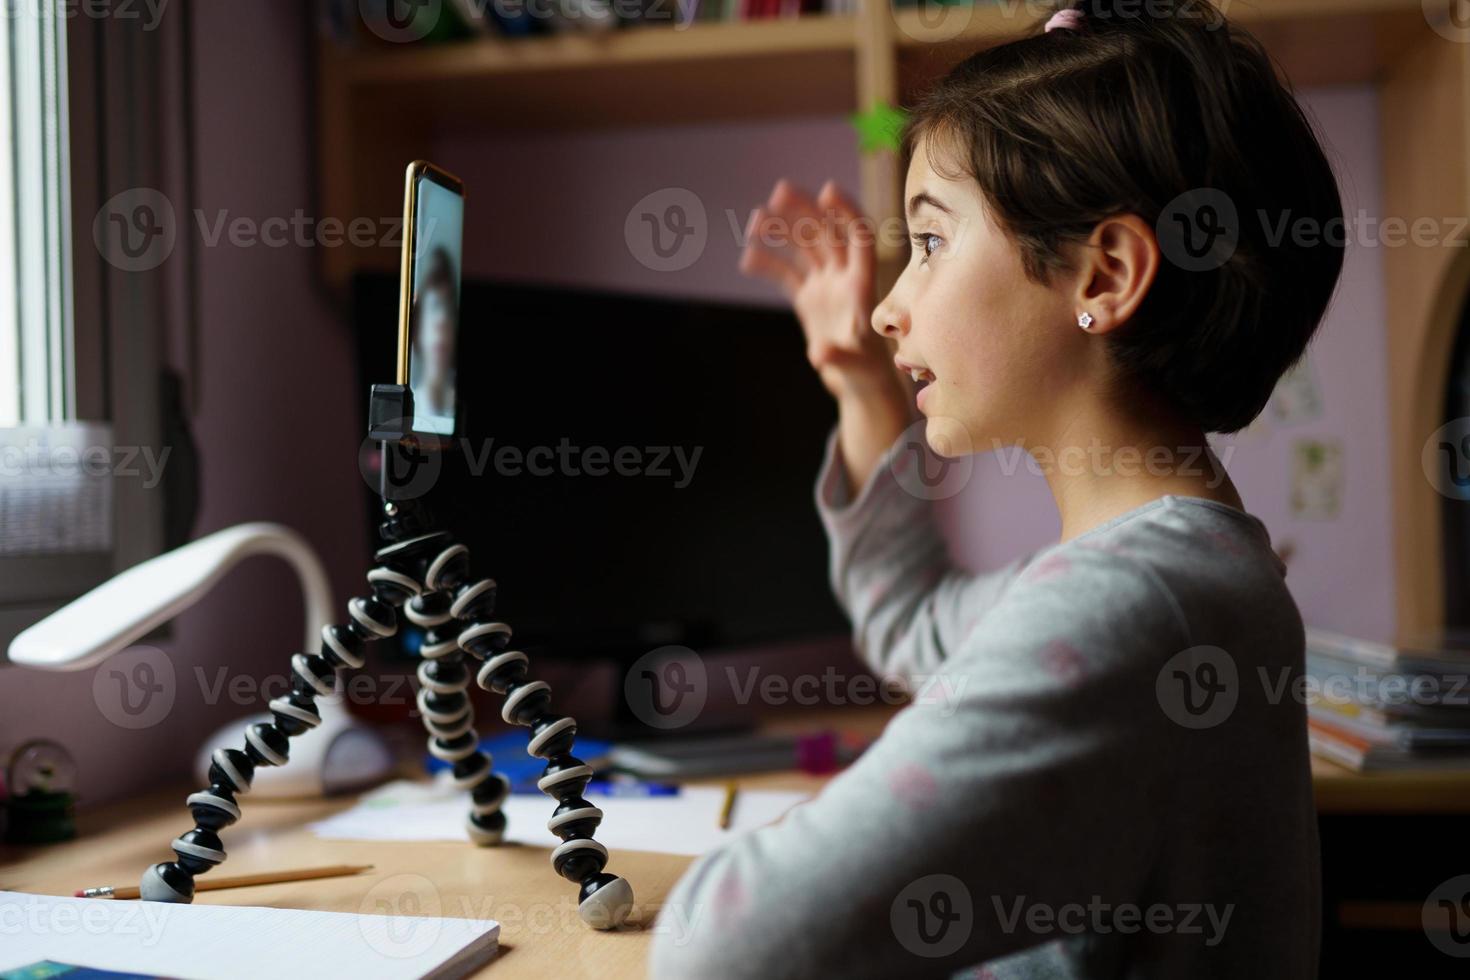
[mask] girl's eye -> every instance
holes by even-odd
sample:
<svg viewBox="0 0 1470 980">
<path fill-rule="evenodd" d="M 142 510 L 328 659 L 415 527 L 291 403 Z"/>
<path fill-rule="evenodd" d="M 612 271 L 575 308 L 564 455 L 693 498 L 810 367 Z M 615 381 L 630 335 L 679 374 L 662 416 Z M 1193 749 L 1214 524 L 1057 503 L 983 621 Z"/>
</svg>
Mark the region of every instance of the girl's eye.
<svg viewBox="0 0 1470 980">
<path fill-rule="evenodd" d="M 936 234 L 930 233 L 917 233 L 912 236 L 915 246 L 921 249 L 926 259 L 944 242 L 942 238 Z"/>
</svg>

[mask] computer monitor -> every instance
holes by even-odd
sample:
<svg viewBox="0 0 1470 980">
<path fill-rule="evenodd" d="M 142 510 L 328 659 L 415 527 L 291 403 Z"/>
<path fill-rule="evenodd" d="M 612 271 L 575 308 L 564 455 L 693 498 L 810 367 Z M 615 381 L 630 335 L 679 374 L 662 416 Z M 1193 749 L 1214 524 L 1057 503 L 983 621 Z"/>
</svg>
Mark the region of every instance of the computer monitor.
<svg viewBox="0 0 1470 980">
<path fill-rule="evenodd" d="M 466 437 L 443 455 L 440 474 L 426 498 L 447 527 L 471 549 L 477 573 L 497 578 L 499 611 L 516 630 L 516 644 L 545 656 L 632 659 L 660 645 L 679 644 L 699 651 L 847 634 L 847 626 L 829 584 L 827 544 L 814 507 L 813 486 L 824 445 L 835 422 L 835 407 L 805 360 L 801 329 L 790 312 L 769 308 L 467 280 L 463 286 L 462 399 Z M 362 392 L 391 371 L 397 282 L 388 276 L 364 276 L 354 282 L 354 308 L 362 355 Z"/>
</svg>

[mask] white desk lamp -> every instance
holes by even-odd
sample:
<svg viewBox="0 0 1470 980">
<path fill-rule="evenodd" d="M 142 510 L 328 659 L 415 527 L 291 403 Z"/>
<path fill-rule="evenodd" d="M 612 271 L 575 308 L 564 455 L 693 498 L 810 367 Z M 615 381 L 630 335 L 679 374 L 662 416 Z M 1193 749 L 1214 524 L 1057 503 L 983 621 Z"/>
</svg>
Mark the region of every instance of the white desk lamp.
<svg viewBox="0 0 1470 980">
<path fill-rule="evenodd" d="M 287 561 L 296 571 L 303 591 L 306 625 L 304 651 L 312 651 L 320 644 L 322 627 L 331 621 L 333 607 L 324 567 L 307 542 L 297 532 L 276 523 L 257 522 L 230 527 L 134 566 L 63 607 L 18 635 L 12 642 L 8 654 L 14 664 L 57 672 L 89 669 L 143 637 L 198 601 L 237 563 L 254 555 L 275 555 Z M 379 734 L 353 721 L 338 697 L 319 699 L 321 725 L 293 739 L 289 766 L 261 767 L 250 788 L 252 798 L 281 798 L 315 796 L 362 787 L 387 777 L 394 766 L 391 754 Z M 267 712 L 256 718 L 232 721 L 209 739 L 199 753 L 196 769 L 201 781 L 208 783 L 207 772 L 214 749 L 235 746 L 244 723 L 272 720 Z"/>
</svg>

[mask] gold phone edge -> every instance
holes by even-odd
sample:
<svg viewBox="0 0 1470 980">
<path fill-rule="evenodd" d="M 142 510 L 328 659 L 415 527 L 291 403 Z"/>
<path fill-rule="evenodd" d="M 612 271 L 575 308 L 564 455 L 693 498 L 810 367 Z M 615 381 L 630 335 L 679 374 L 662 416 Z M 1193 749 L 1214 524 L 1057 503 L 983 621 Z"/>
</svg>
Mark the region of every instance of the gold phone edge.
<svg viewBox="0 0 1470 980">
<path fill-rule="evenodd" d="M 400 298 L 396 384 L 408 385 L 408 348 L 411 307 L 412 266 L 415 243 L 414 215 L 416 210 L 417 176 L 427 165 L 426 161 L 416 160 L 408 165 L 405 176 L 404 210 L 400 281 Z"/>
</svg>

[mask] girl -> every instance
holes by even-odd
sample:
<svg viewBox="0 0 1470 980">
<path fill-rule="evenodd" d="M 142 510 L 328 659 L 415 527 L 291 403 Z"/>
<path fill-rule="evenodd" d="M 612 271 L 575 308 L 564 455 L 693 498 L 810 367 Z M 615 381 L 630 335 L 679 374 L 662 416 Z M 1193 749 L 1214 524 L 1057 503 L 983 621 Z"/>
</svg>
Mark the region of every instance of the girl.
<svg viewBox="0 0 1470 980">
<path fill-rule="evenodd" d="M 449 435 L 454 432 L 456 416 L 455 369 L 455 345 L 459 317 L 458 280 L 450 254 L 444 247 L 437 247 L 431 254 L 421 282 L 417 289 L 412 313 L 411 334 L 413 349 L 411 387 L 414 397 L 414 430 L 421 432 Z"/>
<path fill-rule="evenodd" d="M 816 492 L 830 538 L 833 585 L 854 623 L 856 647 L 876 672 L 908 679 L 914 698 L 863 757 L 787 818 L 700 860 L 674 888 L 660 914 L 651 966 L 658 977 L 941 976 L 974 966 L 980 977 L 1315 977 L 1319 931 L 1318 851 L 1303 706 L 1289 694 L 1304 658 L 1302 623 L 1263 523 L 1248 513 L 1205 438 L 1241 429 L 1258 414 L 1321 320 L 1341 270 L 1341 199 L 1321 146 L 1258 43 L 1201 0 L 1074 0 L 1026 37 L 965 60 L 912 112 L 903 143 L 911 256 L 891 292 L 871 310 L 872 234 L 829 183 L 813 201 L 783 181 L 758 219 L 763 224 L 838 216 L 832 236 L 780 254 L 753 236 L 742 267 L 782 283 L 804 327 L 811 361 L 841 409 Z M 1041 463 L 1061 517 L 1061 542 L 986 575 L 970 576 L 949 566 L 926 499 L 938 459 L 916 457 L 904 435 L 916 407 L 930 451 L 943 455 L 1019 446 Z M 1318 233 L 1273 235 L 1285 219 Z"/>
</svg>

